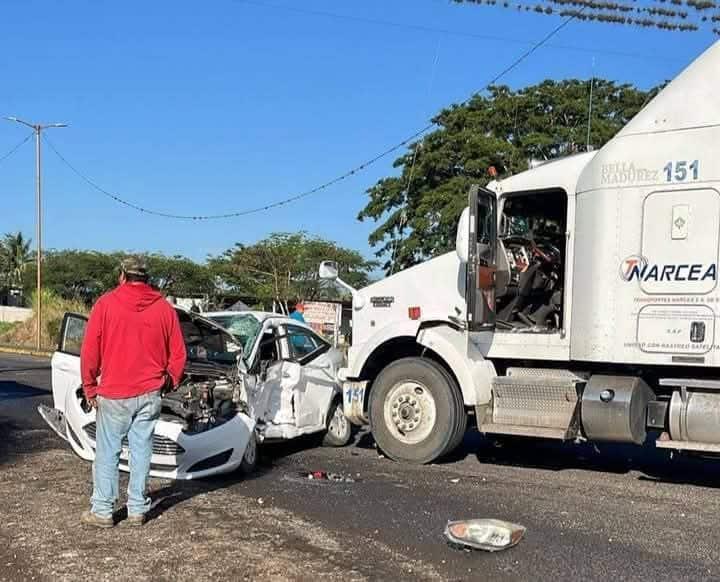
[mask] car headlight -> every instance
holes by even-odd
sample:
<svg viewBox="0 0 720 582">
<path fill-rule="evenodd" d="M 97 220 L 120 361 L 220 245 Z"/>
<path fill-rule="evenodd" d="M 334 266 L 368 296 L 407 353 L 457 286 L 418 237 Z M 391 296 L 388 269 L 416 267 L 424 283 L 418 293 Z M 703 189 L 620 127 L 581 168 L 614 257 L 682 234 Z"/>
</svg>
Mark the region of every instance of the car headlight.
<svg viewBox="0 0 720 582">
<path fill-rule="evenodd" d="M 494 519 L 469 519 L 471 520 L 454 521 L 448 522 L 445 531 L 445 536 L 451 544 L 458 546 L 479 549 L 492 552 L 506 549 L 515 546 L 523 537 L 527 528 L 519 525 Z"/>
</svg>

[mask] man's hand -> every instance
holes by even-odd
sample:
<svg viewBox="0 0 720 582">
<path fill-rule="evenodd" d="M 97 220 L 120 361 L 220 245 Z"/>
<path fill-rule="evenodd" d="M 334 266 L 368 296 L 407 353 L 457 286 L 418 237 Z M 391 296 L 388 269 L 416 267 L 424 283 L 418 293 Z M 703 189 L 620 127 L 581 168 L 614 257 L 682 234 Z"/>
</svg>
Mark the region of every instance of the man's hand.
<svg viewBox="0 0 720 582">
<path fill-rule="evenodd" d="M 97 409 L 98 404 L 97 403 L 97 397 L 92 397 L 87 399 L 87 402 L 91 410 L 92 409 Z"/>
<path fill-rule="evenodd" d="M 167 394 L 176 390 L 176 387 L 172 378 L 169 374 L 166 373 L 164 379 L 163 385 L 160 391 L 162 396 Z"/>
</svg>

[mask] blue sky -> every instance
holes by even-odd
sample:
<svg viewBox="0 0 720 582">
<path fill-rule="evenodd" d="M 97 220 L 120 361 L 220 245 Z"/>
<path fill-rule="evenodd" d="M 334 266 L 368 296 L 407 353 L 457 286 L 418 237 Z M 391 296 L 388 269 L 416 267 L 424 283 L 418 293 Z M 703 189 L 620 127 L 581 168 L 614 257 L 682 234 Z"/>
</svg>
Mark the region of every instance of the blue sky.
<svg viewBox="0 0 720 582">
<path fill-rule="evenodd" d="M 208 214 L 255 207 L 313 187 L 345 171 L 423 127 L 431 115 L 445 105 L 466 98 L 517 57 L 559 23 L 559 18 L 473 5 L 457 5 L 437 0 L 305 0 L 185 2 L 4 0 L 0 32 L 0 114 L 50 122 L 68 122 L 70 128 L 53 130 L 47 135 L 68 160 L 108 190 L 146 207 L 184 214 Z M 45 147 L 44 152 L 45 247 L 159 251 L 202 259 L 240 242 L 253 242 L 274 231 L 306 230 L 371 255 L 366 239 L 374 224 L 355 220 L 366 199 L 365 190 L 381 177 L 393 174 L 392 155 L 351 179 L 293 205 L 259 215 L 208 223 L 178 222 L 139 214 L 103 197 L 78 179 Z M 714 40 L 709 33 L 683 34 L 574 22 L 502 81 L 516 87 L 549 78 L 602 76 L 646 88 L 673 76 Z M 0 165 L 0 233 L 18 230 L 34 236 L 34 151 L 30 142 Z M 0 157 L 24 137 L 25 129 L 9 122 L 0 123 Z"/>
</svg>

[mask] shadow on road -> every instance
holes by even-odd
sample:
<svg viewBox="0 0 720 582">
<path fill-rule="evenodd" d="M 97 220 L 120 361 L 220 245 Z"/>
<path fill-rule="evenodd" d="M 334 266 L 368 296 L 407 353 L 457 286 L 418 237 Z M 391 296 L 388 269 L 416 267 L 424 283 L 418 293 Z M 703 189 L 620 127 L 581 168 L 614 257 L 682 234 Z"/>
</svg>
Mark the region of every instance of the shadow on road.
<svg viewBox="0 0 720 582">
<path fill-rule="evenodd" d="M 51 367 L 48 363 L 48 365 L 41 365 L 25 367 L 16 368 L 4 368 L 0 367 L 0 374 L 7 373 L 32 372 L 51 371 Z"/>
<path fill-rule="evenodd" d="M 307 450 L 324 446 L 322 443 L 324 433 L 317 433 L 299 437 L 285 441 L 276 441 L 265 443 L 262 448 L 263 454 L 260 461 L 266 468 L 271 468 L 275 459 L 279 459 L 293 455 Z M 353 426 L 351 440 L 345 447 L 374 448 L 374 441 L 369 433 L 361 433 Z M 372 445 L 366 445 L 368 436 Z"/>
<path fill-rule="evenodd" d="M 189 481 L 175 481 L 156 490 L 151 492 L 152 506 L 147 516 L 148 522 L 156 519 L 172 508 L 182 503 L 190 500 L 200 495 L 207 494 L 217 490 L 227 489 L 240 483 L 256 479 L 265 475 L 270 470 L 258 467 L 252 474 L 244 474 L 239 470 L 229 474 Z M 115 513 L 116 522 L 124 520 L 127 516 L 127 507 L 123 508 Z"/>
<path fill-rule="evenodd" d="M 28 423 L 0 414 L 0 466 L 13 462 L 21 457 L 37 453 L 42 451 L 60 447 L 64 444 L 59 438 L 55 443 L 56 436 L 49 430 L 33 430 Z"/>
<path fill-rule="evenodd" d="M 598 444 L 584 443 L 578 444 L 519 437 L 486 437 L 472 430 L 466 435 L 464 443 L 452 457 L 447 458 L 444 462 L 455 462 L 473 454 L 480 463 L 533 468 L 555 471 L 570 470 L 568 469 L 620 474 L 636 471 L 644 474 L 639 479 L 671 483 L 692 484 L 705 487 L 720 488 L 720 464 L 717 459 L 709 459 L 656 448 L 654 442 L 655 435 L 650 436 L 643 446 L 604 443 Z"/>
<path fill-rule="evenodd" d="M 26 384 L 12 380 L 0 380 L 0 405 L 2 409 L 0 416 L 0 465 L 7 463 L 20 456 L 25 455 L 52 448 L 55 435 L 49 431 L 37 431 L 37 427 L 44 427 L 44 423 L 35 411 L 36 403 L 32 401 L 36 398 L 38 403 L 51 397 L 48 391 Z M 58 438 L 57 446 L 62 445 Z"/>
<path fill-rule="evenodd" d="M 656 448 L 654 442 L 658 435 L 652 433 L 644 445 L 599 443 L 573 443 L 530 438 L 503 436 L 485 436 L 472 429 L 466 433 L 462 445 L 435 464 L 450 465 L 474 456 L 482 464 L 522 467 L 553 471 L 580 470 L 603 473 L 626 474 L 633 471 L 644 473 L 638 479 L 677 484 L 689 484 L 720 489 L 720 459 L 670 451 Z M 370 432 L 360 434 L 355 446 L 366 449 L 377 448 Z"/>
<path fill-rule="evenodd" d="M 45 396 L 49 393 L 47 391 L 13 381 L 4 381 L 0 380 L 0 401 L 7 399 L 13 399 L 30 398 L 40 396 Z"/>
</svg>

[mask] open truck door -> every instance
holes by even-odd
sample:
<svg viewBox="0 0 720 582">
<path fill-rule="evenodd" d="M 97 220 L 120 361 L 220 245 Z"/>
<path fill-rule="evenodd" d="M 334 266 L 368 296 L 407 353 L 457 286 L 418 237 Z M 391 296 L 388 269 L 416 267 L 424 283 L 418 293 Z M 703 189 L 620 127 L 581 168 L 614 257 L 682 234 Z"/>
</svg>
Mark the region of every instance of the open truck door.
<svg viewBox="0 0 720 582">
<path fill-rule="evenodd" d="M 468 195 L 467 225 L 463 224 L 464 220 L 461 219 L 460 229 L 467 234 L 467 240 L 463 241 L 458 236 L 458 245 L 466 244 L 467 261 L 466 266 L 466 287 L 467 321 L 469 331 L 486 331 L 495 329 L 495 289 L 497 250 L 497 199 L 495 193 L 473 184 Z"/>
</svg>

